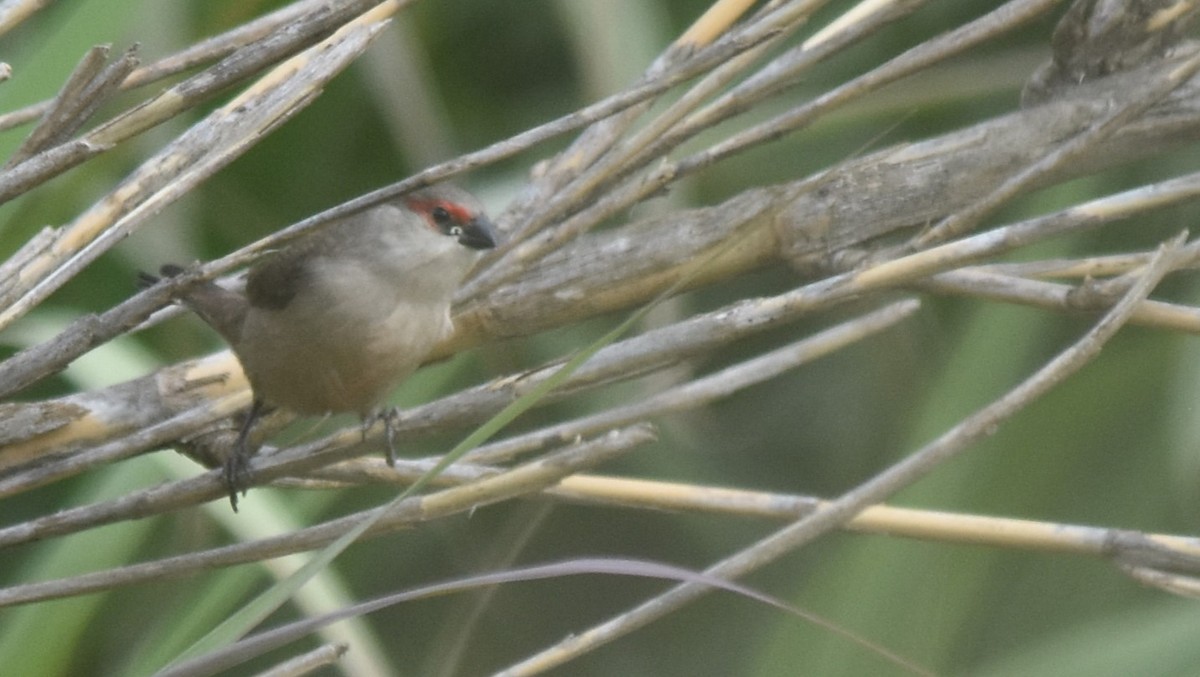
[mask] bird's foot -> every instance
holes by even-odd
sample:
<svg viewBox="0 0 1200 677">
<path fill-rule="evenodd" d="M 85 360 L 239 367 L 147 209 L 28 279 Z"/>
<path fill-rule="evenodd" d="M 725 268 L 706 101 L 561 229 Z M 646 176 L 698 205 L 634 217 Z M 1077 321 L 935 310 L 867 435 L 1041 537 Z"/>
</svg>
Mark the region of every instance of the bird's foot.
<svg viewBox="0 0 1200 677">
<path fill-rule="evenodd" d="M 364 416 L 362 422 L 362 434 L 365 441 L 367 431 L 378 422 L 382 422 L 384 427 L 385 458 L 389 467 L 394 467 L 397 459 L 395 443 L 396 434 L 401 420 L 401 412 L 399 408 L 394 406 L 377 409 Z"/>
<path fill-rule="evenodd" d="M 263 401 L 255 399 L 240 430 L 236 440 L 224 462 L 223 469 L 223 478 L 229 493 L 230 502 L 234 512 L 238 512 L 238 497 L 239 491 L 244 498 L 253 481 L 250 463 L 249 435 L 251 430 L 256 422 L 267 408 Z"/>
<path fill-rule="evenodd" d="M 243 445 L 237 444 L 228 455 L 223 466 L 223 477 L 228 493 L 232 509 L 236 513 L 238 509 L 238 498 L 239 492 L 244 498 L 249 487 L 252 483 L 252 475 L 249 462 L 249 454 Z"/>
</svg>

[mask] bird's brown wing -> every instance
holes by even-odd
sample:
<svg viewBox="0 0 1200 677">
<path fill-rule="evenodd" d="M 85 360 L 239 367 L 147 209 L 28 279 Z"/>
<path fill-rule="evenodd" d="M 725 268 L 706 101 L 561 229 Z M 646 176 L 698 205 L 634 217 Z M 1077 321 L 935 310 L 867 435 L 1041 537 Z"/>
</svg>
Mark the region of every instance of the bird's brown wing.
<svg viewBox="0 0 1200 677">
<path fill-rule="evenodd" d="M 295 243 L 283 251 L 277 252 L 253 267 L 248 275 L 246 283 L 246 296 L 250 305 L 254 307 L 275 310 L 286 308 L 306 282 L 307 263 L 316 255 L 308 242 Z"/>
</svg>

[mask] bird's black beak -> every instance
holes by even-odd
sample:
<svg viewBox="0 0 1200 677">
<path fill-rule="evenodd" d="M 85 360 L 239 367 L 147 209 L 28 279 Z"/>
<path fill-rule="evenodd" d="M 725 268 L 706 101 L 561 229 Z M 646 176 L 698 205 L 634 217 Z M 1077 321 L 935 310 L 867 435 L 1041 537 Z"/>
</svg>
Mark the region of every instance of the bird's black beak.
<svg viewBox="0 0 1200 677">
<path fill-rule="evenodd" d="M 496 231 L 494 226 L 486 216 L 479 215 L 475 217 L 462 228 L 457 241 L 467 247 L 479 250 L 490 249 L 496 247 Z"/>
</svg>

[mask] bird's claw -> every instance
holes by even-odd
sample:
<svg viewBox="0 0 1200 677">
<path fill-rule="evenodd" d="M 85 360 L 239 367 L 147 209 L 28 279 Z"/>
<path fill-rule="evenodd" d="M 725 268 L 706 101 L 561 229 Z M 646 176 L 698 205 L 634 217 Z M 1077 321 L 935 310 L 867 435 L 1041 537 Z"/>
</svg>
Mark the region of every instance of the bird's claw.
<svg viewBox="0 0 1200 677">
<path fill-rule="evenodd" d="M 263 401 L 255 399 L 248 412 L 234 444 L 225 460 L 223 467 L 223 478 L 229 493 L 230 502 L 234 512 L 238 512 L 238 492 L 245 496 L 252 483 L 253 478 L 250 465 L 249 435 L 255 423 L 267 408 Z"/>
<path fill-rule="evenodd" d="M 243 444 L 239 444 L 234 448 L 226 459 L 223 468 L 223 478 L 229 493 L 230 502 L 234 512 L 238 512 L 238 494 L 245 496 L 249 487 L 252 483 L 252 475 L 249 462 L 249 455 Z"/>
<path fill-rule="evenodd" d="M 385 457 L 388 467 L 394 467 L 398 458 L 395 444 L 398 427 L 401 420 L 400 408 L 392 406 L 379 409 L 372 412 L 363 419 L 362 434 L 365 442 L 367 431 L 378 422 L 382 422 L 384 427 Z"/>
</svg>

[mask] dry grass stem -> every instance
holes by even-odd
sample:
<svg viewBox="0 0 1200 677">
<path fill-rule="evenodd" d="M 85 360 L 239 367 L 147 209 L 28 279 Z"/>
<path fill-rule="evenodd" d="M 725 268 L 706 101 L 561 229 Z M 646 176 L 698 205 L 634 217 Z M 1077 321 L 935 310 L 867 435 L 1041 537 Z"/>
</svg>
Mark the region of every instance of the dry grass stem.
<svg viewBox="0 0 1200 677">
<path fill-rule="evenodd" d="M 645 426 L 635 426 L 622 430 L 615 430 L 595 439 L 581 442 L 503 472 L 486 476 L 475 481 L 407 499 L 379 520 L 366 534 L 373 536 L 409 528 L 418 523 L 476 509 L 482 506 L 539 491 L 578 471 L 607 461 L 653 439 L 653 433 Z M 275 537 L 192 553 L 66 579 L 10 587 L 0 590 L 0 607 L 99 591 L 127 585 L 178 577 L 220 567 L 246 563 L 319 548 L 327 545 L 364 518 L 367 513 L 356 513 Z"/>
<path fill-rule="evenodd" d="M 1175 254 L 1183 239 L 1182 235 L 1169 245 L 1163 247 L 1133 288 L 1097 325 L 1076 343 L 1022 383 L 987 407 L 968 417 L 935 441 L 786 528 L 707 568 L 705 574 L 734 580 L 803 546 L 823 534 L 840 527 L 871 505 L 886 500 L 889 496 L 931 472 L 944 462 L 964 452 L 1006 420 L 1093 359 L 1105 342 L 1125 324 L 1136 308 L 1175 264 Z M 684 583 L 628 611 L 554 645 L 497 673 L 505 676 L 536 674 L 566 662 L 660 618 L 710 591 L 706 585 Z"/>
<path fill-rule="evenodd" d="M 1200 309 L 1187 301 L 1186 286 L 1200 265 L 1200 242 L 1182 234 L 1164 243 L 1164 220 L 1186 226 L 1200 200 L 1200 173 L 1181 150 L 1200 139 L 1200 52 L 1189 31 L 1200 9 L 1192 0 L 1076 0 L 1043 42 L 1051 56 L 1004 109 L 963 107 L 936 123 L 924 77 L 956 68 L 980 68 L 980 80 L 1011 78 L 1013 60 L 980 53 L 1039 27 L 1060 0 L 1008 0 L 951 25 L 929 0 L 867 0 L 842 6 L 823 0 L 714 0 L 704 14 L 661 41 L 657 57 L 635 59 L 629 87 L 605 83 L 594 103 L 565 104 L 533 127 L 522 114 L 457 98 L 498 83 L 413 92 L 434 114 L 399 132 L 453 141 L 452 126 L 485 114 L 522 123 L 475 136 L 476 149 L 406 175 L 382 158 L 390 173 L 354 174 L 348 185 L 381 186 L 321 211 L 296 209 L 273 234 L 211 249 L 181 274 L 124 297 L 76 289 L 108 265 L 144 266 L 114 247 L 218 187 L 256 145 L 318 100 L 375 85 L 400 97 L 446 75 L 409 63 L 410 82 L 385 66 L 396 54 L 423 55 L 426 25 L 438 26 L 437 3 L 424 3 L 405 48 L 331 88 L 410 0 L 297 0 L 231 27 L 209 17 L 200 38 L 142 66 L 134 49 L 77 48 L 79 62 L 64 82 L 28 98 L 36 103 L 0 112 L 0 132 L 16 133 L 0 173 L 0 202 L 25 234 L 0 264 L 0 331 L 14 351 L 0 367 L 0 498 L 20 507 L 0 530 L 0 549 L 19 554 L 37 540 L 66 547 L 106 525 L 158 519 L 228 497 L 222 470 L 180 469 L 152 455 L 172 446 L 208 468 L 220 468 L 250 398 L 248 381 L 230 351 L 134 370 L 72 393 L 53 377 L 90 351 L 139 330 L 138 347 L 153 343 L 188 287 L 231 276 L 294 239 L 413 189 L 466 175 L 511 198 L 493 215 L 505 237 L 459 291 L 452 334 L 429 356 L 432 363 L 478 346 L 493 378 L 451 376 L 399 415 L 396 443 L 425 455 L 542 387 L 592 334 L 652 302 L 656 316 L 596 352 L 519 422 L 525 428 L 481 445 L 391 511 L 344 507 L 285 529 L 170 541 L 117 562 L 45 574 L 0 588 L 0 607 L 26 605 L 186 577 L 324 547 L 367 517 L 382 516 L 369 535 L 391 534 L 516 498 L 533 498 L 539 519 L 508 525 L 480 565 L 518 562 L 564 504 L 787 523 L 762 539 L 720 547 L 703 573 L 588 629 L 525 655 L 497 675 L 531 675 L 548 671 L 678 610 L 711 590 L 798 551 L 834 530 L 1103 559 L 1134 580 L 1175 595 L 1199 597 L 1200 540 L 1173 525 L 1134 530 L 960 512 L 892 507 L 895 494 L 967 453 L 1086 366 L 1125 325 L 1200 335 Z M 745 397 L 803 365 L 796 382 L 866 353 L 880 361 L 855 405 L 874 412 L 873 398 L 924 397 L 906 378 L 949 361 L 925 354 L 969 324 L 956 309 L 986 303 L 1016 304 L 1094 322 L 1071 346 L 1021 343 L 1040 362 L 962 406 L 966 416 L 880 425 L 880 435 L 925 429 L 906 456 L 829 499 L 806 495 L 802 478 L 774 493 L 720 476 L 710 485 L 592 470 L 657 438 L 651 422 L 683 412 L 727 415 L 722 400 Z M 326 425 L 262 447 L 250 462 L 251 484 L 276 487 L 265 495 L 301 506 L 369 486 L 410 486 L 441 461 L 440 456 L 383 463 L 382 426 Z M 464 656 L 491 596 L 468 607 L 436 642 L 438 666 L 473 669 Z M 84 169 L 125 166 L 64 217 L 39 216 Z M 0 0 L 0 36 L 35 36 L 48 0 Z M 767 402 L 782 412 L 778 437 L 834 410 L 820 398 Z M 335 642 L 276 666 L 281 675 L 336 663 L 346 647 Z M 73 494 L 69 487 L 111 477 L 126 479 L 119 493 Z M 856 121 L 880 101 L 887 112 L 918 102 L 912 117 Z M 296 417 L 277 411 L 255 431 L 269 442 Z M 15 72 L 0 63 L 0 87 L 15 87 L 31 71 L 14 56 Z M 235 195 L 222 219 L 240 226 L 246 199 Z M 337 184 L 340 170 L 322 159 L 308 169 Z M 912 140 L 874 148 L 884 126 Z M 168 469 L 167 482 L 132 472 L 149 467 Z M 681 446 L 672 425 L 655 449 Z M 1167 274 L 1173 284 L 1156 299 L 1149 295 Z M 960 80 L 962 92 L 998 90 Z M 938 25 L 921 41 L 905 31 Z M 193 355 L 195 344 L 180 341 L 175 355 Z M 574 133 L 551 155 L 544 144 Z M 329 138 L 360 140 L 345 128 Z M 673 190 L 672 201 L 643 204 Z M 66 306 L 74 320 L 55 322 Z"/>
</svg>

